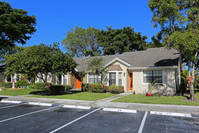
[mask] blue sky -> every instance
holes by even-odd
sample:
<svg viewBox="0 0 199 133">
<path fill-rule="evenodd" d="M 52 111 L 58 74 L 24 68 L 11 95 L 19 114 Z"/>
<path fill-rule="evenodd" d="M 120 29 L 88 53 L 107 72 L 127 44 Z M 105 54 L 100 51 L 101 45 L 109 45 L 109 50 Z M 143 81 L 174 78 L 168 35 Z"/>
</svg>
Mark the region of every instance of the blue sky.
<svg viewBox="0 0 199 133">
<path fill-rule="evenodd" d="M 113 26 L 114 29 L 118 28 L 122 28 L 128 26 L 130 26 L 135 29 L 135 32 L 140 32 L 144 35 L 148 36 L 147 41 L 150 41 L 152 36 L 156 34 L 160 29 L 154 28 L 153 29 L 151 21 L 152 17 L 152 13 L 149 8 L 146 0 L 4 0 L 10 3 L 13 8 L 23 9 L 29 12 L 29 15 L 35 15 L 37 20 L 36 30 L 37 30 L 31 38 L 24 46 L 40 45 L 40 43 L 51 44 L 54 42 L 58 42 L 61 44 L 61 40 L 65 38 L 68 31 L 76 26 L 87 28 L 89 26 L 101 29 L 106 29 L 106 26 Z M 61 49 L 65 51 L 62 44 Z"/>
</svg>

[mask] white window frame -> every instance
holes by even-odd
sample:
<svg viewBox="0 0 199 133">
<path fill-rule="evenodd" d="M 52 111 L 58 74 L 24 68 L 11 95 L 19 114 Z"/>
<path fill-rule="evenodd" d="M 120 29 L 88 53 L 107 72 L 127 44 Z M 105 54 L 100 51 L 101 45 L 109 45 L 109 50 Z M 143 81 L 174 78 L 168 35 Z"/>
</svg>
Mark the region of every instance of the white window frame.
<svg viewBox="0 0 199 133">
<path fill-rule="evenodd" d="M 61 81 L 62 79 L 61 84 L 64 85 L 64 76 L 66 76 L 66 85 L 68 85 L 68 74 L 63 74 L 61 77 Z"/>
<path fill-rule="evenodd" d="M 119 72 L 122 72 L 122 86 L 124 86 L 123 83 L 123 76 L 124 72 L 122 71 L 108 71 L 107 78 L 107 86 L 111 86 L 109 84 L 109 73 L 115 72 L 116 74 L 116 85 L 119 86 L 118 83 L 118 76 Z"/>
<path fill-rule="evenodd" d="M 89 83 L 89 74 L 94 74 L 90 72 L 88 73 L 87 74 L 87 83 Z M 102 74 L 99 75 L 101 79 L 102 81 Z M 97 76 L 96 74 L 95 76 Z M 93 84 L 92 82 L 91 84 Z"/>
<path fill-rule="evenodd" d="M 144 76 L 144 71 L 162 71 L 162 83 L 155 83 L 158 84 L 164 84 L 164 70 L 159 70 L 155 69 L 157 70 L 142 70 L 141 73 L 141 84 L 144 85 L 149 85 L 149 83 L 145 83 L 143 82 Z"/>
</svg>

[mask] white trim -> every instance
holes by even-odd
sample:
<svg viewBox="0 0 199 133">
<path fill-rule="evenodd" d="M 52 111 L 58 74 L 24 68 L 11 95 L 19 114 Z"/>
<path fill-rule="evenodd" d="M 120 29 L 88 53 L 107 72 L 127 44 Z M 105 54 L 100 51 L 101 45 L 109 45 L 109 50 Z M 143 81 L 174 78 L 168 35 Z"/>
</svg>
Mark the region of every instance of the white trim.
<svg viewBox="0 0 199 133">
<path fill-rule="evenodd" d="M 132 66 L 130 64 L 116 57 L 117 58 L 115 58 L 111 61 L 104 65 L 104 67 L 106 67 L 116 61 L 117 61 L 121 62 L 129 67 Z"/>
<path fill-rule="evenodd" d="M 129 67 L 128 70 L 157 70 L 160 69 L 158 70 L 167 69 L 174 69 L 179 67 L 177 66 L 171 66 L 167 67 Z"/>
<path fill-rule="evenodd" d="M 149 111 L 146 111 L 141 123 L 141 125 L 140 125 L 138 133 L 142 133 L 146 119 L 148 112 Z"/>
<path fill-rule="evenodd" d="M 116 85 L 119 86 L 118 83 L 118 76 L 119 72 L 122 72 L 122 86 L 124 86 L 123 83 L 124 85 L 123 80 L 123 75 L 124 71 L 108 71 L 107 78 L 107 83 L 108 81 L 107 85 L 110 86 L 109 83 L 109 73 L 111 73 L 115 72 L 116 74 Z"/>
</svg>

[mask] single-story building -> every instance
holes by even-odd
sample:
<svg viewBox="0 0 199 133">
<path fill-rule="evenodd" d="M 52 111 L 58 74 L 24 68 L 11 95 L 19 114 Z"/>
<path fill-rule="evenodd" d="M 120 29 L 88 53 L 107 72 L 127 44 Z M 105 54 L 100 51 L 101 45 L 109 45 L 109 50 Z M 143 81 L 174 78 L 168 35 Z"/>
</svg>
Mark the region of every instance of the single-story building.
<svg viewBox="0 0 199 133">
<path fill-rule="evenodd" d="M 169 49 L 163 47 L 159 48 L 150 48 L 144 51 L 125 52 L 122 54 L 114 55 L 96 56 L 99 57 L 103 57 L 104 66 L 108 72 L 97 76 L 90 72 L 87 73 L 82 82 L 77 78 L 70 73 L 63 75 L 56 76 L 56 75 L 49 74 L 48 78 L 48 82 L 59 84 L 68 85 L 72 86 L 74 83 L 74 89 L 81 89 L 81 83 L 96 83 L 97 79 L 107 86 L 112 86 L 110 85 L 115 84 L 118 86 L 123 86 L 125 92 L 134 91 L 136 94 L 141 93 L 145 93 L 149 91 L 149 84 L 158 78 L 157 84 L 162 84 L 157 86 L 154 92 L 158 92 L 167 95 L 174 95 L 179 87 L 180 77 L 180 56 L 179 52 L 174 49 Z M 76 68 L 76 71 L 79 72 L 88 70 L 88 60 L 96 57 L 81 57 L 79 58 L 74 58 L 78 65 Z M 41 79 L 36 78 L 36 82 L 42 82 Z"/>
</svg>

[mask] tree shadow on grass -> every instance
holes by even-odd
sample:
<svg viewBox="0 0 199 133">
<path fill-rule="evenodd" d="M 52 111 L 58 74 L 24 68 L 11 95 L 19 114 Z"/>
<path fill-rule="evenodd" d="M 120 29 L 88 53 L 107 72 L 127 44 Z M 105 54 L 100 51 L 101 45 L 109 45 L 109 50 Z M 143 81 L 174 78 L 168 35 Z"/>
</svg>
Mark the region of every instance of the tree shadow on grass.
<svg viewBox="0 0 199 133">
<path fill-rule="evenodd" d="M 28 94 L 36 95 L 47 96 L 55 96 L 55 95 L 50 95 L 49 91 L 43 90 L 39 90 L 37 91 L 33 91 Z M 65 94 L 69 95 L 83 92 L 81 91 L 72 90 L 71 92 L 73 93 L 67 93 L 67 92 L 63 94 L 58 94 L 61 95 L 67 95 Z M 56 95 L 56 97 L 57 96 L 59 95 Z"/>
</svg>

